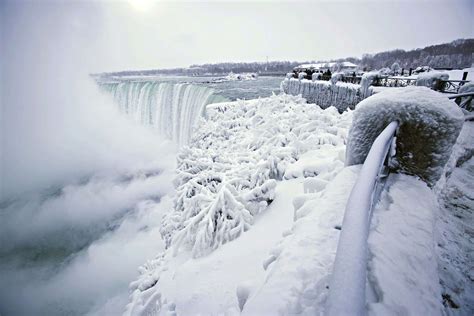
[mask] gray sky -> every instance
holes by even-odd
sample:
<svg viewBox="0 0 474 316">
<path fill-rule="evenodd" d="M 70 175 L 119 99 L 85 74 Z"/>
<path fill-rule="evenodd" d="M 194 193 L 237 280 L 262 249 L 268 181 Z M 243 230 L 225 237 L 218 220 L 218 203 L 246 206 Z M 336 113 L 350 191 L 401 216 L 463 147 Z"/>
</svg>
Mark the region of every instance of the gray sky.
<svg viewBox="0 0 474 316">
<path fill-rule="evenodd" d="M 64 45 L 78 45 L 79 56 L 77 62 L 82 63 L 87 70 L 92 72 L 131 69 L 170 68 L 210 62 L 235 61 L 265 61 L 267 56 L 271 60 L 317 60 L 353 56 L 359 57 L 364 53 L 371 53 L 399 48 L 409 49 L 451 41 L 455 39 L 473 37 L 474 0 L 421 1 L 293 1 L 289 2 L 259 1 L 172 2 L 145 0 L 124 1 L 73 1 L 63 2 L 31 1 L 2 6 L 2 13 L 8 17 L 5 21 L 18 27 L 31 26 L 34 50 L 44 49 L 69 52 Z"/>
</svg>

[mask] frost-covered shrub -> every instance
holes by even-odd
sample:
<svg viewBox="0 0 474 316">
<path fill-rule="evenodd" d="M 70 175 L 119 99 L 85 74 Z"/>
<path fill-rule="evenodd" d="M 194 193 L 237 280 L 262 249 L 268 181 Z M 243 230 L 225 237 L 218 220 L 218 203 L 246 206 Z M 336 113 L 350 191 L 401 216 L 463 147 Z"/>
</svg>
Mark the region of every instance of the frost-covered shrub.
<svg viewBox="0 0 474 316">
<path fill-rule="evenodd" d="M 450 155 L 451 149 L 461 129 L 464 119 L 463 113 L 456 104 L 444 96 L 425 87 L 408 87 L 404 88 L 393 88 L 374 95 L 360 102 L 354 114 L 352 125 L 350 129 L 346 153 L 346 165 L 354 165 L 363 163 L 374 140 L 389 123 L 395 120 L 399 121 L 399 129 L 397 133 L 395 163 L 393 167 L 397 170 L 409 174 L 418 176 L 424 180 L 430 185 L 434 184 L 439 178 Z"/>
<path fill-rule="evenodd" d="M 449 79 L 449 74 L 448 74 L 444 72 L 439 72 L 429 71 L 431 72 L 427 72 L 420 74 L 417 78 L 416 82 L 416 86 L 422 86 L 430 88 L 436 90 L 442 90 L 442 81 L 450 80 Z"/>
<path fill-rule="evenodd" d="M 333 73 L 331 77 L 330 81 L 332 84 L 336 84 L 339 81 L 341 81 L 344 75 L 344 73 L 340 72 L 335 72 L 337 73 Z"/>
<path fill-rule="evenodd" d="M 177 175 L 175 180 L 176 194 L 173 210 L 164 217 L 161 232 L 167 247 L 177 251 L 183 247 L 191 249 L 195 258 L 204 255 L 223 244 L 236 238 L 252 225 L 254 217 L 267 207 L 274 198 L 276 181 L 283 178 L 289 165 L 294 163 L 307 151 L 317 149 L 324 145 L 333 144 L 339 146 L 345 142 L 347 121 L 340 118 L 352 115 L 350 112 L 340 116 L 334 108 L 323 110 L 313 104 L 308 104 L 299 96 L 281 95 L 259 100 L 246 102 L 242 101 L 208 106 L 207 119 L 201 121 L 188 147 L 184 147 L 178 156 Z"/>
<path fill-rule="evenodd" d="M 337 108 L 340 113 L 348 109 L 353 109 L 363 98 L 361 91 L 360 86 L 355 84 L 340 82 L 336 82 L 336 84 L 326 81 L 316 81 L 314 82 L 307 80 L 285 79 L 281 84 L 281 89 L 284 93 L 294 95 L 300 95 L 307 100 L 308 103 L 315 103 L 324 109 L 333 106 Z M 368 93 L 372 94 L 372 89 L 370 88 Z"/>
<path fill-rule="evenodd" d="M 401 69 L 401 68 L 398 62 L 394 62 L 390 68 L 391 69 L 391 73 L 395 75 L 399 73 Z"/>
</svg>

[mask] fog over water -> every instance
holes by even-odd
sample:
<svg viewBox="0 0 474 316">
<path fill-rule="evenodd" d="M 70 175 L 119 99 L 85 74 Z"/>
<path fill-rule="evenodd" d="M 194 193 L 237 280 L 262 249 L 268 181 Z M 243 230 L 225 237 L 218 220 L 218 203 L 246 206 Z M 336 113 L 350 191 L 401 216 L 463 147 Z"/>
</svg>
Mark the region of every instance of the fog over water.
<svg viewBox="0 0 474 316">
<path fill-rule="evenodd" d="M 120 114 L 111 97 L 101 93 L 88 72 L 94 63 L 94 35 L 80 25 L 86 20 L 79 18 L 90 12 L 79 6 L 46 6 L 36 3 L 29 6 L 2 3 L 2 144 L 0 225 L 0 314 L 5 315 L 36 315 L 81 314 L 92 312 L 115 314 L 120 313 L 127 301 L 128 284 L 136 275 L 137 267 L 156 254 L 162 247 L 157 228 L 162 213 L 171 207 L 170 199 L 164 196 L 172 191 L 171 178 L 176 146 L 159 135 Z"/>
</svg>

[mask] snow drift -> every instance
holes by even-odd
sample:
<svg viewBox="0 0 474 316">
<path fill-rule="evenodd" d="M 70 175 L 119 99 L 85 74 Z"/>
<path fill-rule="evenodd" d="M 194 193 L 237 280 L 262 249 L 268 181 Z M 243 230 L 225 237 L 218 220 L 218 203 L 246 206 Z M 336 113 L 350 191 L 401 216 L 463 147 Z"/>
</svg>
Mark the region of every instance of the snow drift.
<svg viewBox="0 0 474 316">
<path fill-rule="evenodd" d="M 324 109 L 332 106 L 338 109 L 341 113 L 347 109 L 353 109 L 364 97 L 359 85 L 349 83 L 337 82 L 333 84 L 331 82 L 323 81 L 316 81 L 293 79 L 286 78 L 281 84 L 281 89 L 284 93 L 292 95 L 300 95 L 307 100 L 308 103 L 315 103 Z M 373 92 L 370 88 L 367 93 L 369 95 Z"/>
<path fill-rule="evenodd" d="M 352 187 L 356 181 L 360 166 L 353 166 L 344 169 L 330 182 L 324 190 L 315 194 L 304 194 L 306 200 L 300 207 L 295 206 L 295 211 L 300 214 L 289 231 L 285 233 L 281 241 L 273 248 L 264 264 L 265 270 L 265 279 L 259 284 L 248 300 L 241 315 L 323 315 L 325 302 L 327 297 L 330 278 L 340 232 L 336 227 L 340 228 L 343 219 L 345 206 Z"/>
<path fill-rule="evenodd" d="M 464 121 L 463 113 L 456 104 L 440 94 L 424 87 L 407 87 L 405 88 L 394 88 L 377 94 L 361 102 L 356 109 L 349 136 L 346 154 L 346 164 L 351 165 L 363 163 L 374 140 L 391 121 L 399 120 L 399 126 L 397 134 L 396 154 L 392 168 L 405 173 L 418 176 L 432 186 L 439 178 L 451 152 L 451 148 L 456 141 Z"/>
</svg>

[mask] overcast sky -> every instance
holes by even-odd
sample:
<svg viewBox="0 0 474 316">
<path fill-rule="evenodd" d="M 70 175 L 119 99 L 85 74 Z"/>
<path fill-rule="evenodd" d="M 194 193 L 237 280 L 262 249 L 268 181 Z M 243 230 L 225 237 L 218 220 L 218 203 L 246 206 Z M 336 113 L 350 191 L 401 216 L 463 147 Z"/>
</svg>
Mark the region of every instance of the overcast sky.
<svg viewBox="0 0 474 316">
<path fill-rule="evenodd" d="M 2 39 L 2 45 L 12 45 L 14 49 L 35 51 L 64 50 L 66 56 L 73 49 L 80 53 L 74 54 L 74 63 L 82 63 L 85 69 L 92 72 L 117 70 L 180 67 L 195 64 L 228 61 L 265 61 L 268 55 L 269 60 L 320 60 L 352 56 L 359 57 L 364 53 L 371 53 L 399 48 L 410 49 L 454 40 L 460 38 L 473 38 L 474 0 L 420 1 L 307 1 L 299 2 L 251 1 L 177 2 L 131 0 L 127 1 L 65 1 L 61 2 L 33 1 L 2 4 L 2 19 L 8 35 Z M 24 32 L 30 32 L 31 42 L 25 43 L 15 42 L 15 28 L 22 28 Z"/>
</svg>

